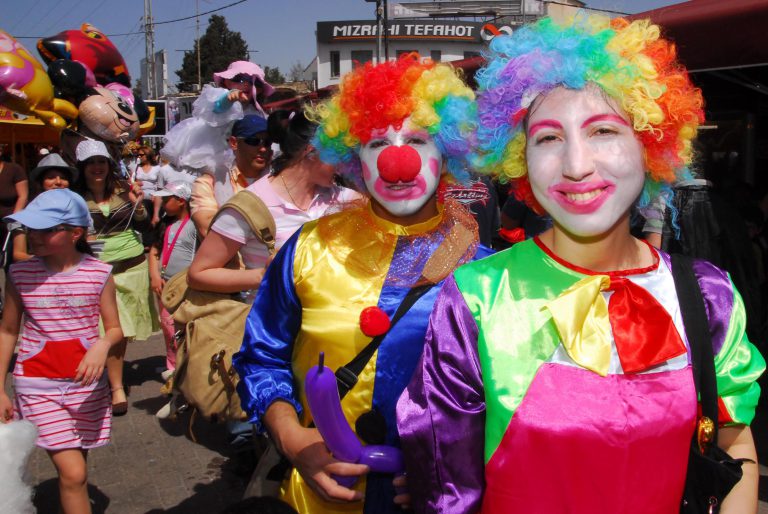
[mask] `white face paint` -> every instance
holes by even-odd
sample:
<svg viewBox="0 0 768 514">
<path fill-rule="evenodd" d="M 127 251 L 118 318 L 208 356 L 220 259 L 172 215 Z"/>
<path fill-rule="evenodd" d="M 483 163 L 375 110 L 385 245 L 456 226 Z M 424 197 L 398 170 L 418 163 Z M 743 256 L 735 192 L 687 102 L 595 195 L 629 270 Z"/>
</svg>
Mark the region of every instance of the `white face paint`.
<svg viewBox="0 0 768 514">
<path fill-rule="evenodd" d="M 593 237 L 608 234 L 628 212 L 642 191 L 645 179 L 644 148 L 636 136 L 628 117 L 619 106 L 604 96 L 594 85 L 581 90 L 558 88 L 547 94 L 532 110 L 528 122 L 526 156 L 530 183 L 535 197 L 561 230 L 578 237 Z"/>
<path fill-rule="evenodd" d="M 436 192 L 442 167 L 442 157 L 433 139 L 426 130 L 411 126 L 407 118 L 400 130 L 394 130 L 391 126 L 386 130 L 376 131 L 368 143 L 362 146 L 359 153 L 362 165 L 363 178 L 369 192 L 375 201 L 394 216 L 400 217 L 409 216 L 419 212 Z"/>
</svg>

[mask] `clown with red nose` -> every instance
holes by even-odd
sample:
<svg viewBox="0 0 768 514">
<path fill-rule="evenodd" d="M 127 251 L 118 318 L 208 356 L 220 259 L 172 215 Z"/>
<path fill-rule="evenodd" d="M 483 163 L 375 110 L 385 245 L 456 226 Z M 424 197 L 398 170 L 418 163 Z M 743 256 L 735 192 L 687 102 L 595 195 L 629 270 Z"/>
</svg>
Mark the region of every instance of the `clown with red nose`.
<svg viewBox="0 0 768 514">
<path fill-rule="evenodd" d="M 338 94 L 306 114 L 320 124 L 312 144 L 323 161 L 336 166 L 339 174 L 369 193 L 368 201 L 336 208 L 335 213 L 305 224 L 283 247 L 267 271 L 247 323 L 243 345 L 232 361 L 242 379 L 237 388 L 251 423 L 270 434 L 278 449 L 294 466 L 281 485 L 281 498 L 302 513 L 397 513 L 407 498 L 401 477 L 394 483 L 402 464 L 394 406 L 411 377 L 422 352 L 430 312 L 442 281 L 457 267 L 491 252 L 478 243 L 477 222 L 462 206 L 452 200 L 440 201 L 437 192 L 441 181 L 468 177 L 465 155 L 469 155 L 475 108 L 474 94 L 450 66 L 432 63 L 413 54 L 378 65 L 366 64 L 342 78 Z"/>
</svg>

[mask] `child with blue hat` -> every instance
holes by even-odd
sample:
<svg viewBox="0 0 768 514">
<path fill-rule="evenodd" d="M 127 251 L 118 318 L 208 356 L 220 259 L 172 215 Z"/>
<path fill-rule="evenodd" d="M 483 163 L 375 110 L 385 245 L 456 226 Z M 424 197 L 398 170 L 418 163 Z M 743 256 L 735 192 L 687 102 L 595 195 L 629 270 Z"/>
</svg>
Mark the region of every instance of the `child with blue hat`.
<svg viewBox="0 0 768 514">
<path fill-rule="evenodd" d="M 27 232 L 32 259 L 12 264 L 6 285 L 5 304 L 0 330 L 0 424 L 16 419 L 26 419 L 38 426 L 37 445 L 47 451 L 59 475 L 61 510 L 66 513 L 91 511 L 86 482 L 70 478 L 87 476 L 87 450 L 109 443 L 111 428 L 111 395 L 104 370 L 109 349 L 123 338 L 118 315 L 114 281 L 111 276 L 111 266 L 93 257 L 85 239 L 91 220 L 87 204 L 79 195 L 67 189 L 54 189 L 40 194 L 24 209 L 3 219 L 21 224 Z M 14 397 L 12 402 L 4 388 L 6 371 L 9 367 L 17 340 L 20 344 L 13 372 Z M 104 335 L 99 335 L 99 318 L 103 321 Z"/>
</svg>

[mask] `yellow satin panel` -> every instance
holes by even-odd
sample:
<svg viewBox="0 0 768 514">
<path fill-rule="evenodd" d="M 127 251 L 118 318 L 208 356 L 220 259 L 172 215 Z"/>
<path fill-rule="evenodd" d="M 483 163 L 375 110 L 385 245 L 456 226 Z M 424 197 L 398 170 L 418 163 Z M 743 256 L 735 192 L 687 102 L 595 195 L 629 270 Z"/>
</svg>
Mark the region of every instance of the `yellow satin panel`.
<svg viewBox="0 0 768 514">
<path fill-rule="evenodd" d="M 582 279 L 565 291 L 557 298 L 545 306 L 551 313 L 564 347 L 570 357 L 579 365 L 603 376 L 608 375 L 611 353 L 611 333 L 607 303 L 601 292 L 610 286 L 610 277 L 603 275 L 594 275 Z"/>
<path fill-rule="evenodd" d="M 294 261 L 295 289 L 302 306 L 302 323 L 294 345 L 293 356 L 293 371 L 300 400 L 304 409 L 301 423 L 307 426 L 311 421 L 304 388 L 304 378 L 309 368 L 317 364 L 319 352 L 325 352 L 325 365 L 334 370 L 348 363 L 370 342 L 371 338 L 363 334 L 359 326 L 359 313 L 367 307 L 377 305 L 397 241 L 396 236 L 414 235 L 434 229 L 442 219 L 442 207 L 438 215 L 422 223 L 406 227 L 389 222 L 374 215 L 369 204 L 361 208 L 341 212 L 323 219 L 321 223 L 331 223 L 333 228 L 322 232 L 335 234 L 334 240 L 324 240 L 318 229 L 319 220 L 305 224 L 298 239 Z M 351 504 L 328 503 L 319 498 L 304 482 L 295 468 L 288 481 L 284 484 L 282 498 L 301 513 L 339 513 L 362 512 L 362 502 Z M 352 427 L 359 416 L 371 409 L 377 357 L 376 353 L 361 374 L 358 383 L 341 401 L 345 416 Z M 346 266 L 338 258 L 342 254 L 361 262 L 371 262 L 370 270 L 380 270 L 361 277 L 354 266 Z M 360 230 L 359 217 L 366 217 L 371 223 L 367 225 L 370 230 Z M 366 481 L 362 479 L 355 485 L 356 490 L 364 491 Z"/>
</svg>

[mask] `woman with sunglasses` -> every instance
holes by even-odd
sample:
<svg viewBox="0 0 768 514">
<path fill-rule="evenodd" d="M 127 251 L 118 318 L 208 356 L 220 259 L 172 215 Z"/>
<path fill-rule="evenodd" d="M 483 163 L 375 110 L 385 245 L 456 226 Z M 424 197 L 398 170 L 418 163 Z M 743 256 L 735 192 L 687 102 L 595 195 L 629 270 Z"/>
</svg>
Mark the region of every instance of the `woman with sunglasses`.
<svg viewBox="0 0 768 514">
<path fill-rule="evenodd" d="M 118 308 L 124 338 L 110 350 L 107 368 L 112 396 L 113 414 L 118 416 L 127 413 L 128 404 L 123 384 L 123 361 L 128 340 L 145 340 L 160 327 L 150 287 L 149 270 L 139 232 L 148 229 L 150 224 L 149 213 L 143 203 L 143 193 L 138 183 L 129 186 L 118 179 L 117 166 L 103 142 L 87 139 L 78 144 L 76 151 L 77 166 L 80 176 L 75 189 L 86 200 L 93 222 L 93 233 L 88 237 L 95 249 L 100 248 L 97 255 L 102 261 L 112 264 L 112 273 L 116 284 Z"/>
<path fill-rule="evenodd" d="M 273 173 L 262 177 L 246 188 L 262 200 L 274 218 L 276 227 L 275 241 L 277 250 L 304 223 L 318 218 L 335 208 L 360 198 L 358 193 L 335 184 L 334 178 L 335 168 L 322 162 L 310 142 L 318 125 L 307 120 L 303 113 L 295 113 L 285 130 L 239 140 L 238 144 L 247 146 L 255 155 L 259 150 L 268 151 L 274 137 L 280 144 L 282 155 L 273 165 Z M 269 257 L 266 246 L 252 231 L 244 218 L 233 209 L 225 208 L 217 217 L 189 269 L 189 284 L 197 289 L 221 292 L 246 292 L 246 300 L 251 302 L 261 282 Z M 225 265 L 239 253 L 242 257 L 246 270 L 232 270 Z"/>
</svg>

